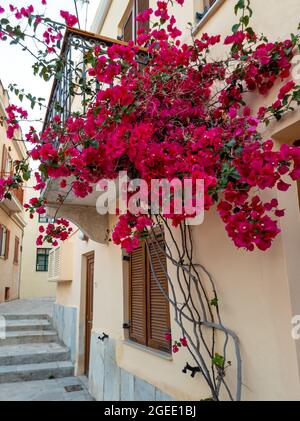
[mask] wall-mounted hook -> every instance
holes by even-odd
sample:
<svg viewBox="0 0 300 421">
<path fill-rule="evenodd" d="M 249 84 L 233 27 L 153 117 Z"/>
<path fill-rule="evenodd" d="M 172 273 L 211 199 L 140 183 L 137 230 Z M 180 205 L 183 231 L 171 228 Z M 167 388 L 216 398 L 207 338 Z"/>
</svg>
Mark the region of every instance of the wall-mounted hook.
<svg viewBox="0 0 300 421">
<path fill-rule="evenodd" d="M 185 374 L 187 374 L 187 371 L 190 371 L 191 373 L 191 377 L 194 378 L 196 374 L 196 373 L 201 372 L 200 368 L 198 367 L 192 367 L 190 364 L 186 363 L 186 365 L 184 369 L 181 371 Z"/>
<path fill-rule="evenodd" d="M 109 338 L 109 336 L 103 332 L 102 336 L 99 336 L 98 339 L 103 342 L 104 342 L 104 340 Z"/>
</svg>

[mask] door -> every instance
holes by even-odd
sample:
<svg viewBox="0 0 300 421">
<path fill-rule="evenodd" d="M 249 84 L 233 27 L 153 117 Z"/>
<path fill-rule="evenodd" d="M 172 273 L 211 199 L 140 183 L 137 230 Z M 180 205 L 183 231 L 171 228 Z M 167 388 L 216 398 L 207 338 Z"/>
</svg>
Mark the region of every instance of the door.
<svg viewBox="0 0 300 421">
<path fill-rule="evenodd" d="M 85 340 L 85 374 L 88 375 L 89 373 L 90 348 L 91 340 L 92 329 L 93 317 L 93 302 L 94 280 L 94 254 L 87 257 L 87 273 L 86 280 L 87 278 L 86 289 L 86 320 L 85 333 L 86 331 Z"/>
</svg>

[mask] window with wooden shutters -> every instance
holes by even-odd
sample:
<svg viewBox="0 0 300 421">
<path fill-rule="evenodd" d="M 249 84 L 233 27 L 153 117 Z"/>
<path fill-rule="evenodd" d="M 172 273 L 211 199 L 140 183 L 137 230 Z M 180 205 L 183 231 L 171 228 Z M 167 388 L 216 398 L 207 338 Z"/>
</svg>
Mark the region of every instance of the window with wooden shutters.
<svg viewBox="0 0 300 421">
<path fill-rule="evenodd" d="M 144 10 L 149 9 L 149 0 L 138 0 L 138 14 L 142 13 Z M 145 32 L 149 31 L 149 21 L 145 23 L 138 23 L 138 28 L 143 28 L 147 31 Z"/>
<path fill-rule="evenodd" d="M 123 40 L 126 42 L 133 40 L 133 11 L 132 9 L 129 15 L 123 28 Z"/>
<path fill-rule="evenodd" d="M 166 275 L 167 266 L 165 254 L 157 246 L 156 242 L 149 243 L 149 253 L 145 243 L 144 243 L 130 255 L 129 284 L 129 311 L 130 323 L 129 338 L 134 341 L 149 347 L 168 352 L 170 352 L 170 342 L 166 340 L 165 336 L 170 330 L 170 323 L 169 304 L 161 288 L 168 294 L 168 281 Z M 162 238 L 159 242 L 160 247 L 164 249 L 164 241 Z"/>
<path fill-rule="evenodd" d="M 7 163 L 8 159 L 8 150 L 6 146 L 7 145 L 3 145 L 2 151 L 1 166 L 1 176 L 4 177 L 6 172 Z"/>
<path fill-rule="evenodd" d="M 122 33 L 122 39 L 126 42 L 131 41 L 131 40 L 135 41 L 137 36 L 137 29 L 143 27 L 148 31 L 149 27 L 149 23 L 137 23 L 136 18 L 138 14 L 149 8 L 149 0 L 132 0 L 132 6 L 130 10 L 127 18 L 123 27 Z"/>
<path fill-rule="evenodd" d="M 146 301 L 146 261 L 145 244 L 143 244 L 131 254 L 130 259 L 129 290 L 129 300 L 130 328 L 130 339 L 142 344 L 146 345 L 147 341 L 147 325 L 146 312 L 147 314 Z"/>
<path fill-rule="evenodd" d="M 15 237 L 15 241 L 14 254 L 14 263 L 17 264 L 19 263 L 19 253 L 20 245 L 20 241 L 18 237 Z"/>
<path fill-rule="evenodd" d="M 1 225 L 0 228 L 0 257 L 4 258 L 6 260 L 8 259 L 9 255 L 10 235 L 10 232 L 5 226 Z"/>
</svg>

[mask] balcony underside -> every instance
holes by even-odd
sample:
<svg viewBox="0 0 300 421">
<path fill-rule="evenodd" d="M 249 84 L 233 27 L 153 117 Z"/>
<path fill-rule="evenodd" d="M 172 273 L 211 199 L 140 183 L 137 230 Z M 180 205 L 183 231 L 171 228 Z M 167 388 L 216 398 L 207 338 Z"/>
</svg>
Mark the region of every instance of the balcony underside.
<svg viewBox="0 0 300 421">
<path fill-rule="evenodd" d="M 14 193 L 12 191 L 11 197 L 12 195 L 11 199 L 5 199 L 1 202 L 1 206 L 5 208 L 10 214 L 20 213 L 23 211 L 23 207 L 22 205 Z"/>
<path fill-rule="evenodd" d="M 57 203 L 57 198 L 59 195 L 66 196 L 66 190 L 60 188 L 58 180 L 51 179 L 48 183 L 43 196 L 47 203 L 47 214 L 52 217 L 61 218 L 65 218 L 74 224 L 87 236 L 93 241 L 103 244 L 107 243 L 109 221 L 108 223 L 108 215 L 102 215 L 97 212 L 96 203 L 100 193 L 95 191 L 85 198 L 77 198 L 71 193 L 68 194 L 62 205 Z"/>
</svg>

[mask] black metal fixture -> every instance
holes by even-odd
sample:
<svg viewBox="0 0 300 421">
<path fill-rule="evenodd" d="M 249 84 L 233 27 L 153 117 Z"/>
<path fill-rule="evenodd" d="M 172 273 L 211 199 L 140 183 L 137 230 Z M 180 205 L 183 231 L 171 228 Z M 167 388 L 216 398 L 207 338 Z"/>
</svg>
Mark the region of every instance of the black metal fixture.
<svg viewBox="0 0 300 421">
<path fill-rule="evenodd" d="M 103 342 L 106 341 L 104 340 L 109 338 L 109 336 L 103 332 L 102 336 L 99 336 L 98 339 Z"/>
<path fill-rule="evenodd" d="M 187 374 L 188 371 L 192 372 L 191 373 L 191 377 L 194 378 L 197 373 L 201 372 L 200 368 L 198 367 L 192 367 L 190 364 L 186 363 L 186 365 L 184 369 L 181 371 L 185 374 Z"/>
<path fill-rule="evenodd" d="M 126 255 L 123 256 L 123 261 L 128 262 L 130 261 L 130 256 Z"/>
<path fill-rule="evenodd" d="M 196 13 L 196 21 L 199 22 L 204 18 L 208 11 L 208 9 L 209 8 L 205 7 L 203 13 L 197 12 Z"/>
<path fill-rule="evenodd" d="M 128 323 L 124 323 L 123 325 L 123 329 L 130 329 L 131 327 L 131 325 L 129 321 Z"/>
</svg>

